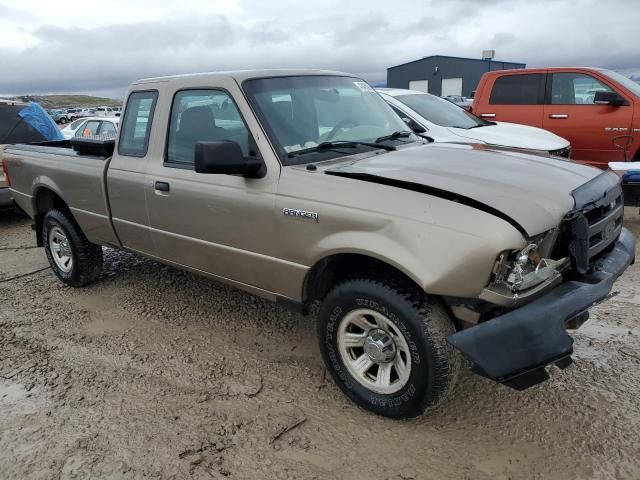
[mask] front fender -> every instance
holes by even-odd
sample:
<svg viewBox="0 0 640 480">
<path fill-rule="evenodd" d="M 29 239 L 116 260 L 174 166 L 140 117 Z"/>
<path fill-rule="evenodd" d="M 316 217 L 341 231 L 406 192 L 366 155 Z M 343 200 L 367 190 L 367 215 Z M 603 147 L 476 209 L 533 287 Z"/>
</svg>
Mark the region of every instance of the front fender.
<svg viewBox="0 0 640 480">
<path fill-rule="evenodd" d="M 310 252 L 312 265 L 332 255 L 347 253 L 353 253 L 371 257 L 393 266 L 413 280 L 422 289 L 429 294 L 476 298 L 485 287 L 498 254 L 503 250 L 513 246 L 517 248 L 521 246 L 523 241 L 521 235 L 511 227 L 505 228 L 505 223 L 497 219 L 494 226 L 487 225 L 487 235 L 480 236 L 436 226 L 399 219 L 395 219 L 374 230 L 342 231 L 325 236 L 312 246 Z"/>
</svg>

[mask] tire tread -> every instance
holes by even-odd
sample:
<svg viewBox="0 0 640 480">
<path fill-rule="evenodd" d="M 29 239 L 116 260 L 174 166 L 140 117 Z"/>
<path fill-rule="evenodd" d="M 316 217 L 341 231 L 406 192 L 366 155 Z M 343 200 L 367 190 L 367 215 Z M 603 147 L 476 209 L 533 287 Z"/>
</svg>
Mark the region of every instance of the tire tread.
<svg viewBox="0 0 640 480">
<path fill-rule="evenodd" d="M 446 336 L 455 332 L 455 327 L 447 310 L 440 300 L 424 293 L 416 286 L 405 279 L 399 278 L 389 278 L 382 280 L 366 275 L 357 275 L 346 279 L 336 285 L 324 300 L 331 302 L 341 297 L 345 290 L 355 288 L 376 292 L 383 296 L 397 296 L 411 308 L 423 328 L 424 337 L 430 346 L 433 356 L 430 360 L 434 363 L 433 380 L 429 389 L 429 394 L 411 409 L 401 412 L 381 412 L 377 409 L 372 411 L 397 418 L 406 418 L 413 417 L 434 409 L 445 399 L 455 386 L 462 370 L 463 360 L 461 355 L 446 340 Z M 350 395 L 359 405 L 367 409 L 372 410 L 366 402 Z M 321 339 L 323 334 L 320 329 L 321 322 L 318 322 L 318 333 Z M 320 315 L 324 311 L 321 307 Z"/>
<path fill-rule="evenodd" d="M 48 211 L 43 221 L 44 225 L 42 231 L 43 241 L 49 262 L 57 277 L 65 283 L 74 287 L 80 287 L 88 285 L 94 282 L 99 278 L 102 271 L 103 263 L 102 247 L 92 243 L 88 240 L 71 214 L 57 209 Z M 65 275 L 56 268 L 51 256 L 48 246 L 48 233 L 47 222 L 52 221 L 60 225 L 68 235 L 74 257 L 74 265 L 72 270 L 69 275 Z"/>
</svg>

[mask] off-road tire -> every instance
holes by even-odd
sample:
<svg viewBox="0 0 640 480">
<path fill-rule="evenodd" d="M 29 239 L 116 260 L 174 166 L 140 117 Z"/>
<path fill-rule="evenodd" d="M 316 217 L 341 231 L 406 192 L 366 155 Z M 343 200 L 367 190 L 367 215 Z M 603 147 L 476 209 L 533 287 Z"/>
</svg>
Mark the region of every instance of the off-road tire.
<svg viewBox="0 0 640 480">
<path fill-rule="evenodd" d="M 432 409 L 445 399 L 453 387 L 461 369 L 463 360 L 460 354 L 446 342 L 446 337 L 456 331 L 450 315 L 443 304 L 438 299 L 428 296 L 407 284 L 393 284 L 364 278 L 346 281 L 333 289 L 326 297 L 320 309 L 317 324 L 317 334 L 323 359 L 335 382 L 350 399 L 363 408 L 379 415 L 394 418 L 411 418 L 422 414 L 428 409 Z M 376 393 L 358 382 L 347 369 L 339 352 L 337 336 L 341 320 L 350 312 L 362 308 L 371 309 L 389 318 L 405 337 L 411 353 L 412 367 L 408 382 L 398 392 L 387 395 Z"/>
<path fill-rule="evenodd" d="M 56 276 L 63 282 L 74 287 L 82 287 L 94 282 L 100 277 L 103 264 L 103 255 L 101 246 L 89 242 L 84 234 L 71 215 L 55 209 L 48 212 L 43 219 L 42 240 L 49 263 Z M 54 226 L 62 229 L 68 240 L 72 256 L 72 267 L 69 272 L 65 272 L 59 268 L 53 258 L 49 243 L 49 233 Z"/>
</svg>

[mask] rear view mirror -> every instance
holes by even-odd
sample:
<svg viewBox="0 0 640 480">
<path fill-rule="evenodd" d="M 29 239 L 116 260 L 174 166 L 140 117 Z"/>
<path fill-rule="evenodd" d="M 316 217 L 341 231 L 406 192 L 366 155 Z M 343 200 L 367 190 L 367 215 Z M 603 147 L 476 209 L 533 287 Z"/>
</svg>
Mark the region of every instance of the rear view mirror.
<svg viewBox="0 0 640 480">
<path fill-rule="evenodd" d="M 629 105 L 625 98 L 620 95 L 619 93 L 611 91 L 596 91 L 594 98 L 594 104 L 601 105 L 622 106 Z"/>
<path fill-rule="evenodd" d="M 213 141 L 209 142 L 197 142 L 195 145 L 195 170 L 197 173 L 212 174 L 227 174 L 240 175 L 251 178 L 259 178 L 264 176 L 263 162 L 257 159 L 244 157 L 240 145 L 232 141 Z"/>
</svg>

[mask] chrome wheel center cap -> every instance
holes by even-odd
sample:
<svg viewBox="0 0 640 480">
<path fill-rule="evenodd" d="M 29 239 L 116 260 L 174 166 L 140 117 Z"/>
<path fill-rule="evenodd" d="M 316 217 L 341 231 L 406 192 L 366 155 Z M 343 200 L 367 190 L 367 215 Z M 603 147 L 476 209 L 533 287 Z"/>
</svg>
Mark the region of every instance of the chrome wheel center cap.
<svg viewBox="0 0 640 480">
<path fill-rule="evenodd" d="M 394 359 L 396 352 L 396 348 L 395 343 L 391 337 L 382 329 L 372 329 L 366 337 L 363 348 L 365 352 L 371 360 L 377 363 L 388 363 Z"/>
</svg>

